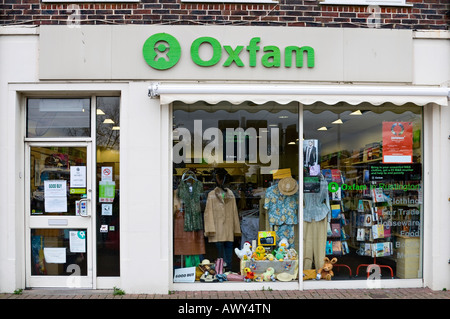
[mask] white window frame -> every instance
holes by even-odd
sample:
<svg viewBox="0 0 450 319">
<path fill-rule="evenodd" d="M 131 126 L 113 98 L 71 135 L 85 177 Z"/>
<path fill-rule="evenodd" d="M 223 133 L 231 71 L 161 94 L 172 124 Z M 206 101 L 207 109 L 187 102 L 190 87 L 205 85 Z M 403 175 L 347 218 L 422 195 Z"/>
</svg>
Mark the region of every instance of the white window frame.
<svg viewBox="0 0 450 319">
<path fill-rule="evenodd" d="M 319 0 L 319 4 L 324 5 L 359 5 L 359 6 L 363 5 L 390 6 L 399 6 L 410 7 L 413 5 L 411 4 L 406 3 L 407 0 Z"/>
</svg>

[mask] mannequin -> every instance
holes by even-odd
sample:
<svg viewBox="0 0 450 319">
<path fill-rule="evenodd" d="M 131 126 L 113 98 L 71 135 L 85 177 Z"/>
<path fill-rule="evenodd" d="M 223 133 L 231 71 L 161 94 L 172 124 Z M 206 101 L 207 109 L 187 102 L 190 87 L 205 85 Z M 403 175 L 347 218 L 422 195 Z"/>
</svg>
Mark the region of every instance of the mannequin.
<svg viewBox="0 0 450 319">
<path fill-rule="evenodd" d="M 298 224 L 298 185 L 292 177 L 288 177 L 294 184 L 290 184 L 294 187 L 288 193 L 278 186 L 281 180 L 275 179 L 275 183 L 266 190 L 264 203 L 264 207 L 267 211 L 270 228 L 276 232 L 277 238 L 277 242 L 283 237 L 287 239 L 290 247 L 295 249 L 295 225 Z"/>
<path fill-rule="evenodd" d="M 224 262 L 224 267 L 231 267 L 233 252 L 233 248 L 234 236 L 240 236 L 241 234 L 238 212 L 235 197 L 233 193 L 230 189 L 224 187 L 226 180 L 227 173 L 222 171 L 215 174 L 215 176 L 217 187 L 208 194 L 204 215 L 205 228 L 204 229 L 205 235 L 210 243 L 215 243 L 217 251 L 218 258 L 223 258 Z"/>
<path fill-rule="evenodd" d="M 331 212 L 328 191 L 328 183 L 321 174 L 320 179 L 320 189 L 318 193 L 304 193 L 304 218 L 303 229 L 304 251 L 304 269 L 312 269 L 312 264 L 314 261 L 315 269 L 318 270 L 323 266 L 323 261 L 325 257 L 326 250 L 327 230 L 328 223 L 331 219 Z"/>
</svg>

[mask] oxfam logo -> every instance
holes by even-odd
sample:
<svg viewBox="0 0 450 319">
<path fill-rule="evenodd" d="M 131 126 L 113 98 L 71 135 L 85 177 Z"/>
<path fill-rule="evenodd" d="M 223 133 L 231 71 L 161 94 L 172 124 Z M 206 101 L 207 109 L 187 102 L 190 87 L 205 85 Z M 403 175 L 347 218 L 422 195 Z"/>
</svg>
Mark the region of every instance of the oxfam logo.
<svg viewBox="0 0 450 319">
<path fill-rule="evenodd" d="M 332 182 L 328 184 L 328 188 L 329 192 L 333 193 L 338 191 L 339 189 L 339 184 L 335 182 Z"/>
<path fill-rule="evenodd" d="M 181 48 L 179 43 L 177 39 L 170 35 L 165 33 L 159 33 L 151 36 L 146 40 L 143 46 L 143 54 L 144 58 L 148 65 L 155 69 L 161 70 L 165 70 L 170 68 L 174 66 L 179 60 L 181 55 Z"/>
</svg>

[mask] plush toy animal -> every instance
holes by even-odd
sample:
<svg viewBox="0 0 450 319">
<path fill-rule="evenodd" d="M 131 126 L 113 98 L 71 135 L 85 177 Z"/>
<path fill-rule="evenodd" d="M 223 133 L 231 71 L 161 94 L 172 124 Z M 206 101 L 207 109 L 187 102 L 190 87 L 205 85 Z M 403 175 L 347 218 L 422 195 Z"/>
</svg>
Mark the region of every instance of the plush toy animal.
<svg viewBox="0 0 450 319">
<path fill-rule="evenodd" d="M 328 257 L 325 257 L 324 260 L 324 265 L 318 270 L 317 275 L 317 279 L 322 279 L 331 280 L 331 279 L 334 275 L 333 270 L 332 272 L 333 264 L 335 264 L 337 262 L 337 258 L 335 257 L 330 261 Z"/>
<path fill-rule="evenodd" d="M 246 259 L 250 259 L 252 255 L 251 245 L 250 242 L 246 241 L 244 244 L 242 249 L 235 248 L 235 252 L 238 258 L 246 260 Z"/>
<path fill-rule="evenodd" d="M 256 250 L 255 251 L 252 256 L 253 259 L 256 260 L 265 260 L 266 258 L 266 252 L 263 246 L 257 246 Z"/>
<path fill-rule="evenodd" d="M 253 273 L 249 267 L 245 267 L 247 268 L 244 268 L 244 276 L 245 274 L 244 281 L 246 282 L 250 282 L 254 280 L 255 278 L 255 276 L 254 271 Z"/>
<path fill-rule="evenodd" d="M 274 268 L 270 267 L 268 268 L 267 268 L 266 272 L 262 274 L 262 277 L 264 281 L 275 281 Z"/>
</svg>

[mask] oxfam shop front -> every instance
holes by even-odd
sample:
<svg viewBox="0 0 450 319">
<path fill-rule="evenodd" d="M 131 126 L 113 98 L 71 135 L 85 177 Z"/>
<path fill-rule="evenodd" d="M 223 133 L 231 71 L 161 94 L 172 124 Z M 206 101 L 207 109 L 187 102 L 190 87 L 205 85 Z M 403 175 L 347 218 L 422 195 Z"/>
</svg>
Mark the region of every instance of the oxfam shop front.
<svg viewBox="0 0 450 319">
<path fill-rule="evenodd" d="M 335 36 L 317 37 L 320 30 L 290 30 L 280 38 L 270 32 L 258 33 L 259 29 L 245 28 L 238 36 L 211 32 L 179 37 L 163 33 L 151 35 L 143 45 L 143 55 L 150 68 L 163 72 L 182 62 L 186 69 L 179 76 L 212 73 L 208 78 L 250 81 L 226 83 L 153 82 L 148 94 L 168 107 L 172 115 L 173 229 L 173 280 L 175 289 L 192 289 L 191 284 L 219 283 L 218 289 L 236 289 L 236 282 L 273 287 L 340 287 L 347 286 L 360 287 L 421 286 L 423 277 L 424 165 L 424 105 L 431 103 L 430 95 L 413 86 L 386 85 L 382 82 L 410 82 L 412 39 L 409 32 L 366 32 L 346 30 L 326 30 Z M 317 81 L 374 82 L 379 85 L 316 85 Z M 370 49 L 359 44 L 362 38 L 378 54 L 377 58 L 363 54 Z"/>
<path fill-rule="evenodd" d="M 439 209 L 432 209 L 435 188 L 441 181 L 438 163 L 427 156 L 442 146 L 433 136 L 439 133 L 440 112 L 446 112 L 448 89 L 433 85 L 422 85 L 421 51 L 416 52 L 413 31 L 401 30 L 247 27 L 139 26 L 82 26 L 80 31 L 43 26 L 40 35 L 40 80 L 65 81 L 65 94 L 70 94 L 71 81 L 85 81 L 84 88 L 92 84 L 96 95 L 106 95 L 111 85 L 120 86 L 121 122 L 120 284 L 125 291 L 209 290 L 290 289 L 389 287 L 422 287 L 432 276 L 429 269 L 440 269 L 431 263 L 430 246 L 439 239 L 435 238 Z M 55 38 L 71 40 L 57 49 L 53 44 Z M 86 43 L 90 49 L 74 55 L 81 50 L 77 43 Z M 103 52 L 102 60 L 94 52 Z"/>
</svg>

